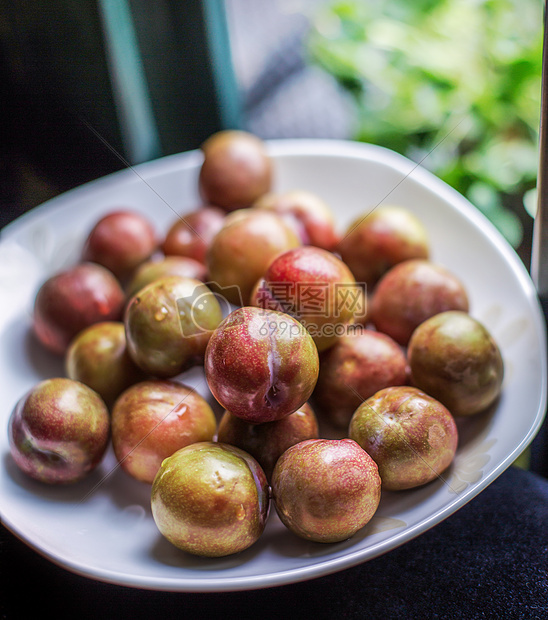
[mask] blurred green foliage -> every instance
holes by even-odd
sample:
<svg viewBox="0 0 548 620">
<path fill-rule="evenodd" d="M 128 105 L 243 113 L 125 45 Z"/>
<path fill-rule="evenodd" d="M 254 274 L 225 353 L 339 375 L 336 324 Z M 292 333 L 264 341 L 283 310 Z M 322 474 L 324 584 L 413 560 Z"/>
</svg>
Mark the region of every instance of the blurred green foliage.
<svg viewBox="0 0 548 620">
<path fill-rule="evenodd" d="M 358 112 L 356 139 L 391 148 L 424 165 L 459 191 L 484 212 L 515 247 L 520 244 L 522 233 L 521 221 L 506 205 L 509 197 L 523 196 L 534 190 L 538 168 L 538 129 L 540 118 L 540 88 L 542 64 L 543 0 L 337 0 L 326 5 L 316 17 L 309 41 L 311 59 L 332 75 L 354 97 Z"/>
</svg>

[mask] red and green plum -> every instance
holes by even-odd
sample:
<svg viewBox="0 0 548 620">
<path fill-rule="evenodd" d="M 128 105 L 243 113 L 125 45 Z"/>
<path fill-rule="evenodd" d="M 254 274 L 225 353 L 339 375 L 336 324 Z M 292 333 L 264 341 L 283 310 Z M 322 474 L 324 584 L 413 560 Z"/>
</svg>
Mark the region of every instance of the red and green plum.
<svg viewBox="0 0 548 620">
<path fill-rule="evenodd" d="M 312 245 L 332 252 L 337 245 L 339 239 L 333 214 L 329 206 L 316 194 L 305 190 L 294 190 L 283 193 L 269 193 L 260 198 L 253 206 L 257 208 L 268 209 L 285 216 L 292 218 L 303 245 Z"/>
<path fill-rule="evenodd" d="M 150 380 L 138 383 L 128 389 L 117 399 L 112 412 L 112 441 L 115 454 L 122 469 L 133 478 L 146 483 L 152 483 L 163 460 L 181 448 L 194 443 L 213 440 L 217 425 L 215 415 L 206 400 L 193 389 L 177 382 L 166 380 Z"/>
<path fill-rule="evenodd" d="M 249 207 L 259 198 L 270 190 L 272 182 L 272 164 L 264 143 L 260 138 L 245 131 L 231 130 L 223 130 L 212 135 L 202 144 L 203 160 L 199 175 L 199 190 L 205 202 L 218 206 L 228 211 Z"/>
<path fill-rule="evenodd" d="M 213 238 L 221 228 L 223 224 L 225 213 L 222 209 L 211 206 L 203 206 L 177 219 L 169 229 L 160 247 L 166 256 L 183 256 L 205 263 L 207 251 Z"/>
<path fill-rule="evenodd" d="M 100 264 L 111 271 L 118 278 L 122 280 L 130 276 L 134 269 L 151 256 L 158 246 L 158 239 L 154 228 L 147 218 L 138 212 L 127 210 L 117 210 L 109 213 L 101 218 L 92 229 L 85 243 L 82 255 L 83 260 Z"/>
<path fill-rule="evenodd" d="M 458 433 L 455 422 L 451 414 L 443 404 L 415 387 L 407 386 L 394 386 L 381 390 L 360 405 L 351 419 L 348 435 L 369 453 L 378 466 L 383 488 L 394 491 L 409 489 L 423 485 L 439 477 L 450 465 L 457 449 Z"/>
<path fill-rule="evenodd" d="M 118 281 L 110 271 L 100 265 L 92 263 L 82 263 L 54 275 L 45 281 L 39 290 L 35 299 L 33 319 L 34 332 L 43 345 L 56 354 L 63 355 L 76 335 L 85 328 L 95 323 L 107 321 L 118 321 L 121 317 L 125 298 L 124 293 Z"/>
<path fill-rule="evenodd" d="M 260 464 L 269 480 L 270 480 L 274 466 L 279 457 L 291 446 L 302 441 L 319 437 L 318 421 L 312 407 L 306 403 L 295 412 L 279 420 L 258 424 L 251 424 L 226 411 L 222 417 L 219 424 L 217 438 L 219 442 L 231 444 L 251 454 Z"/>
<path fill-rule="evenodd" d="M 92 325 L 80 332 L 71 343 L 65 358 L 66 373 L 69 378 L 83 383 L 97 392 L 110 407 L 121 392 L 133 384 L 145 378 L 143 373 L 132 360 L 127 350 L 124 323 L 119 322 L 103 322 Z"/>
<path fill-rule="evenodd" d="M 346 325 L 354 321 L 357 313 L 365 312 L 361 290 L 347 266 L 331 252 L 312 246 L 302 246 L 283 253 L 273 260 L 259 283 L 254 288 L 251 302 L 253 306 L 285 312 L 301 322 L 311 334 L 320 352 L 324 351 L 335 343 L 341 331 L 344 333 Z"/>
<path fill-rule="evenodd" d="M 71 484 L 83 479 L 100 464 L 107 448 L 110 436 L 110 421 L 108 409 L 98 394 L 82 383 L 63 377 L 44 380 L 32 388 L 19 402 L 10 417 L 8 429 L 10 452 L 17 466 L 28 476 L 42 482 L 52 484 Z"/>
<path fill-rule="evenodd" d="M 413 332 L 418 325 L 435 314 L 450 310 L 469 311 L 469 302 L 467 292 L 462 282 L 452 273 L 444 267 L 426 260 L 416 259 L 400 263 L 389 270 L 378 283 L 371 300 L 371 319 L 377 330 L 386 333 L 403 346 L 407 345 Z"/>
<path fill-rule="evenodd" d="M 313 397 L 322 415 L 337 427 L 347 429 L 353 413 L 362 402 L 383 388 L 398 385 L 405 385 L 409 380 L 408 364 L 404 351 L 394 340 L 385 334 L 368 329 L 355 329 L 340 337 L 335 344 L 320 357 L 320 370 L 318 380 Z"/>
<path fill-rule="evenodd" d="M 237 305 L 248 305 L 253 286 L 264 274 L 270 263 L 280 254 L 300 245 L 300 240 L 290 225 L 278 215 L 265 210 L 248 209 L 236 211 L 227 216 L 223 227 L 212 241 L 207 256 L 207 265 L 211 281 L 215 283 L 230 302 Z"/>
<path fill-rule="evenodd" d="M 339 440 L 319 439 L 306 440 L 291 447 L 279 458 L 274 469 L 271 483 L 273 500 L 280 519 L 289 530 L 304 539 L 324 543 L 340 542 L 351 537 L 371 520 L 379 505 L 381 494 L 381 481 L 376 463 L 355 441 L 347 438 Z"/>
<path fill-rule="evenodd" d="M 158 260 L 151 260 L 144 263 L 135 271 L 129 283 L 126 288 L 126 296 L 128 300 L 147 285 L 161 278 L 169 276 L 179 276 L 204 281 L 207 275 L 205 265 L 194 259 L 182 256 L 167 256 Z"/>
<path fill-rule="evenodd" d="M 254 307 L 244 307 L 233 311 L 212 334 L 207 347 L 205 358 L 205 374 L 210 390 L 222 407 L 241 419 L 251 423 L 271 422 L 283 418 L 296 411 L 309 399 L 317 380 L 319 368 L 319 361 L 317 349 L 309 333 L 293 318 L 283 313 L 262 310 Z"/>
<path fill-rule="evenodd" d="M 455 416 L 468 416 L 480 413 L 496 401 L 501 392 L 504 375 L 504 364 L 500 350 L 495 340 L 485 326 L 467 313 L 454 311 L 448 311 L 432 317 L 417 327 L 409 343 L 408 356 L 413 383 L 442 402 Z"/>
<path fill-rule="evenodd" d="M 425 259 L 429 258 L 429 239 L 425 228 L 421 221 L 408 209 L 397 205 L 384 205 L 372 209 L 354 221 L 348 228 L 337 248 L 343 261 L 349 266 L 357 281 L 365 284 L 370 292 L 379 280 L 391 267 L 406 260 L 418 258 Z"/>
<path fill-rule="evenodd" d="M 202 363 L 205 350 L 212 332 L 222 320 L 222 312 L 217 298 L 204 283 L 194 279 L 177 276 L 168 276 L 155 281 L 141 289 L 131 300 L 127 307 L 124 319 L 128 350 L 132 360 L 145 372 L 158 378 L 171 378 L 193 366 Z"/>
<path fill-rule="evenodd" d="M 152 514 L 160 533 L 175 546 L 191 554 L 209 557 L 222 557 L 240 552 L 248 548 L 258 540 L 265 528 L 270 504 L 267 479 L 259 464 L 247 453 L 233 446 L 211 442 L 201 442 L 183 448 L 164 460 L 153 483 L 151 497 Z"/>
<path fill-rule="evenodd" d="M 179 215 L 159 235 L 145 214 L 121 207 L 96 219 L 81 251 L 79 264 L 45 279 L 35 298 L 32 327 L 39 342 L 52 353 L 64 356 L 66 377 L 43 380 L 22 397 L 9 418 L 8 435 L 14 473 L 57 486 L 77 482 L 99 466 L 112 439 L 113 454 L 127 482 L 149 486 L 152 515 L 161 535 L 184 553 L 216 559 L 244 552 L 263 534 L 272 505 L 287 530 L 310 543 L 338 543 L 354 536 L 373 519 L 385 491 L 397 493 L 430 484 L 404 501 L 409 507 L 438 489 L 455 456 L 459 439 L 455 418 L 492 412 L 503 388 L 504 364 L 500 348 L 485 326 L 471 316 L 467 289 L 457 274 L 432 261 L 428 229 L 411 208 L 394 205 L 373 206 L 340 234 L 331 206 L 307 188 L 285 189 L 293 174 L 290 161 L 280 163 L 280 180 L 265 141 L 245 131 L 222 130 L 203 142 L 194 187 L 200 198 L 191 212 Z M 187 384 L 203 371 L 208 389 L 206 398 Z"/>
</svg>

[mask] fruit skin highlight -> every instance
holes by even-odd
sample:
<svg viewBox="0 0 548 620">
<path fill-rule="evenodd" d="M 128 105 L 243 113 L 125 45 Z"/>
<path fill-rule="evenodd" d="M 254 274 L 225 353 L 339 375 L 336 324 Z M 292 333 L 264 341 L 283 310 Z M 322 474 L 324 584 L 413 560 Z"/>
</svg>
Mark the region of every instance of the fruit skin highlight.
<svg viewBox="0 0 548 620">
<path fill-rule="evenodd" d="M 235 447 L 216 442 L 201 442 L 183 448 L 164 460 L 152 486 L 151 503 L 153 517 L 161 534 L 177 547 L 191 554 L 210 557 L 220 557 L 240 552 L 248 548 L 260 537 L 266 524 L 270 503 L 266 478 L 260 466 L 250 455 Z"/>
<path fill-rule="evenodd" d="M 317 380 L 319 369 L 319 358 L 317 349 L 310 335 L 298 321 L 283 313 L 251 307 L 243 307 L 232 312 L 212 334 L 205 353 L 205 376 L 212 394 L 226 410 L 248 422 L 256 424 L 280 419 L 296 411 L 309 399 Z"/>
<path fill-rule="evenodd" d="M 374 460 L 378 466 L 383 488 L 392 491 L 408 489 L 423 485 L 440 476 L 449 466 L 454 458 L 458 441 L 458 434 L 455 422 L 449 411 L 439 402 L 415 387 L 400 386 L 386 388 L 378 392 L 358 407 L 350 422 L 348 436 L 356 441 Z"/>
<path fill-rule="evenodd" d="M 291 447 L 280 457 L 274 469 L 271 484 L 276 510 L 283 524 L 299 537 L 316 542 L 333 543 L 348 539 L 369 522 L 378 508 L 381 494 L 381 482 L 377 466 L 371 457 L 353 440 L 347 438 L 339 440 L 317 439 L 303 441 Z"/>
<path fill-rule="evenodd" d="M 10 418 L 8 428 L 10 450 L 15 463 L 25 474 L 44 483 L 57 484 L 67 484 L 79 481 L 99 465 L 107 448 L 110 436 L 110 422 L 108 409 L 98 394 L 82 383 L 65 378 L 51 378 L 35 385 L 17 405 Z"/>
</svg>

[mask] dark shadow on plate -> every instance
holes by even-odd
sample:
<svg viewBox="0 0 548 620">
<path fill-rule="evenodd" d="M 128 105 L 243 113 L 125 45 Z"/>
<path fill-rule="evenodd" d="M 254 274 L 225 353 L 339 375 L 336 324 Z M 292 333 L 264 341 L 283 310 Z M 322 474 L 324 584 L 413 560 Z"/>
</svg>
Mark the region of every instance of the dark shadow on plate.
<svg viewBox="0 0 548 620">
<path fill-rule="evenodd" d="M 499 399 L 484 411 L 475 415 L 468 417 L 465 416 L 455 417 L 455 421 L 457 426 L 459 437 L 457 452 L 474 440 L 478 440 L 487 435 L 497 410 L 499 403 Z"/>
<path fill-rule="evenodd" d="M 98 469 L 91 473 L 86 480 L 87 487 L 79 502 L 84 502 L 92 499 L 94 495 L 99 494 L 103 496 L 108 496 L 110 500 L 120 511 L 126 509 L 140 505 L 146 512 L 150 513 L 150 501 L 151 485 L 137 480 L 122 470 L 117 461 L 111 446 L 109 446 L 106 455 Z"/>
<path fill-rule="evenodd" d="M 10 479 L 16 484 L 38 498 L 63 503 L 82 504 L 90 501 L 98 492 L 102 495 L 108 494 L 115 505 L 122 509 L 136 505 L 140 505 L 150 512 L 150 494 L 151 486 L 140 482 L 132 478 L 120 469 L 114 456 L 111 445 L 109 446 L 103 460 L 97 468 L 77 482 L 66 484 L 50 484 L 38 481 L 26 474 L 18 467 L 9 451 L 4 454 L 3 465 Z"/>
<path fill-rule="evenodd" d="M 381 503 L 376 515 L 381 515 L 387 517 L 393 514 L 400 514 L 414 508 L 418 505 L 425 502 L 432 496 L 438 493 L 444 487 L 450 490 L 447 484 L 447 480 L 449 476 L 450 468 L 443 472 L 435 479 L 423 485 L 414 488 L 397 491 L 382 490 Z"/>
<path fill-rule="evenodd" d="M 27 317 L 22 317 L 12 321 L 6 326 L 1 335 L 3 356 L 15 375 L 28 376 L 30 368 L 39 379 L 65 375 L 63 357 L 48 351 L 37 339 L 32 329 L 31 320 Z"/>
<path fill-rule="evenodd" d="M 42 345 L 35 335 L 31 327 L 28 326 L 24 335 L 24 352 L 25 358 L 32 366 L 38 374 L 44 378 L 61 377 L 66 376 L 64 365 L 64 360 L 63 356 L 57 355 L 51 352 Z"/>
<path fill-rule="evenodd" d="M 96 471 L 92 472 L 85 478 L 77 482 L 68 484 L 50 484 L 41 482 L 32 478 L 19 469 L 12 457 L 10 452 L 5 452 L 3 460 L 3 466 L 9 477 L 13 482 L 36 497 L 49 501 L 53 501 L 61 503 L 80 503 L 99 478 L 99 473 Z"/>
<path fill-rule="evenodd" d="M 349 539 L 336 543 L 318 543 L 304 540 L 285 528 L 280 522 L 269 534 L 269 543 L 279 554 L 294 558 L 302 557 L 319 558 L 339 552 L 343 552 L 370 537 L 387 532 L 382 538 L 389 538 L 394 534 L 398 534 L 410 524 L 393 515 L 403 514 L 418 505 L 427 501 L 429 497 L 438 493 L 441 487 L 447 486 L 450 491 L 449 481 L 452 471 L 450 466 L 439 478 L 419 487 L 400 491 L 382 491 L 381 502 L 377 511 L 370 521 Z"/>
<path fill-rule="evenodd" d="M 343 551 L 357 543 L 355 537 L 336 543 L 324 543 L 309 541 L 301 538 L 289 530 L 285 529 L 279 529 L 271 533 L 269 541 L 270 545 L 275 549 L 277 554 L 290 558 L 312 558 L 320 560 L 326 556 L 330 556 L 335 553 Z"/>
</svg>

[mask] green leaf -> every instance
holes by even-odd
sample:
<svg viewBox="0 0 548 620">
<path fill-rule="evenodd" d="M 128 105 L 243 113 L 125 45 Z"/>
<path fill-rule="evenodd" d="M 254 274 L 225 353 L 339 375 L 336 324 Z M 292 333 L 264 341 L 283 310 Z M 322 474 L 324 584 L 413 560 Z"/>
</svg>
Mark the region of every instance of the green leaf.
<svg viewBox="0 0 548 620">
<path fill-rule="evenodd" d="M 522 235 L 519 218 L 502 206 L 502 196 L 507 193 L 522 195 L 534 184 L 538 167 L 538 134 L 543 33 L 543 0 L 447 0 L 340 0 L 326 5 L 318 14 L 309 42 L 310 59 L 332 75 L 354 97 L 359 122 L 355 138 L 391 148 L 419 161 L 427 155 L 423 164 L 466 196 L 470 190 L 487 215 L 514 245 Z M 455 119 L 467 119 L 456 130 Z"/>
</svg>

